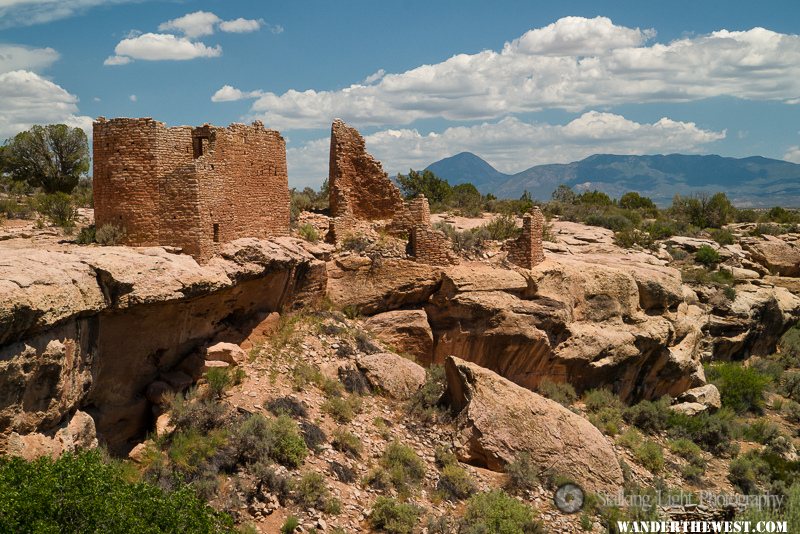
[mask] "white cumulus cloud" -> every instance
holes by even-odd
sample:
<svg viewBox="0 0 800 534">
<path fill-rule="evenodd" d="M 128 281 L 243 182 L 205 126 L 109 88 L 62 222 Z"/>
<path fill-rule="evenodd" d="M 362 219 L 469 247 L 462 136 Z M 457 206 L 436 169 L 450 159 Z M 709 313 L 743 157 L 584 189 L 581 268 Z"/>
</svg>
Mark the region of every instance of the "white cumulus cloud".
<svg viewBox="0 0 800 534">
<path fill-rule="evenodd" d="M 36 124 L 65 123 L 71 126 L 82 128 L 90 134 L 92 118 L 79 115 L 77 98 L 58 85 L 33 72 L 22 70 L 0 73 L 0 138 L 7 138 L 27 129 Z"/>
<path fill-rule="evenodd" d="M 782 160 L 789 161 L 795 163 L 800 163 L 800 146 L 794 145 L 795 146 L 790 146 L 784 154 Z"/>
<path fill-rule="evenodd" d="M 257 98 L 263 93 L 259 91 L 244 92 L 230 85 L 226 84 L 214 93 L 210 99 L 214 102 L 223 102 L 236 101 L 249 98 Z"/>
<path fill-rule="evenodd" d="M 221 19 L 212 12 L 198 11 L 162 23 L 158 26 L 158 30 L 163 32 L 172 31 L 178 31 L 190 38 L 202 37 L 213 34 L 215 30 L 215 26 L 221 22 Z"/>
<path fill-rule="evenodd" d="M 335 116 L 361 126 L 401 125 L 428 118 L 455 120 L 490 120 L 513 114 L 556 108 L 574 112 L 626 103 L 683 102 L 719 96 L 758 100 L 797 101 L 800 96 L 800 36 L 756 28 L 745 31 L 720 30 L 709 34 L 680 39 L 667 43 L 653 42 L 655 30 L 623 27 L 602 16 L 594 18 L 568 17 L 542 28 L 533 29 L 504 45 L 501 51 L 486 50 L 473 54 L 458 54 L 437 64 L 423 65 L 401 73 L 387 73 L 374 83 L 357 83 L 340 90 L 291 89 L 282 94 L 267 92 L 252 104 L 251 115 L 278 129 L 325 128 Z"/>
<path fill-rule="evenodd" d="M 197 58 L 218 57 L 223 52 L 220 46 L 208 46 L 200 42 L 193 42 L 188 39 L 167 34 L 146 33 L 135 37 L 123 39 L 114 49 L 115 55 L 107 58 L 104 64 L 109 65 L 120 65 L 128 63 L 133 59 L 142 60 L 188 60 Z"/>
<path fill-rule="evenodd" d="M 220 30 L 224 32 L 237 33 L 246 33 L 258 31 L 265 22 L 261 19 L 256 20 L 252 19 L 239 18 L 227 21 L 222 21 L 219 25 Z"/>
<path fill-rule="evenodd" d="M 420 169 L 440 159 L 465 151 L 476 153 L 502 172 L 515 173 L 537 164 L 575 161 L 597 153 L 642 154 L 681 152 L 696 152 L 709 143 L 726 138 L 726 132 L 705 130 L 692 123 L 663 118 L 653 123 L 637 123 L 617 114 L 589 111 L 564 125 L 530 122 L 526 122 L 514 117 L 507 117 L 495 122 L 486 122 L 471 126 L 453 126 L 442 131 L 423 134 L 415 129 L 392 129 L 382 130 L 365 137 L 367 149 L 384 164 L 384 168 L 391 174 L 406 172 L 410 168 Z M 308 185 L 321 183 L 318 178 L 327 176 L 329 139 L 323 138 L 287 150 L 290 180 L 294 183 Z"/>
<path fill-rule="evenodd" d="M 0 72 L 8 72 L 13 70 L 24 69 L 36 71 L 47 68 L 60 58 L 58 52 L 51 48 L 35 48 L 21 45 L 11 44 L 0 44 Z"/>
</svg>

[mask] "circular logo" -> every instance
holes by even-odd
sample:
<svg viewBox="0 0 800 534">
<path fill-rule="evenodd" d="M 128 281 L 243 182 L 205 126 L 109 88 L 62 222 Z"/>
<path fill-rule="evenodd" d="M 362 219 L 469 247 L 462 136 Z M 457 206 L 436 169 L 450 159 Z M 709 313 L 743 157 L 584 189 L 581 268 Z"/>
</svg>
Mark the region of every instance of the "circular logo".
<svg viewBox="0 0 800 534">
<path fill-rule="evenodd" d="M 560 511 L 566 514 L 571 514 L 579 511 L 583 508 L 584 502 L 584 491 L 578 486 L 570 482 L 559 487 L 556 491 L 554 497 L 554 504 Z"/>
</svg>

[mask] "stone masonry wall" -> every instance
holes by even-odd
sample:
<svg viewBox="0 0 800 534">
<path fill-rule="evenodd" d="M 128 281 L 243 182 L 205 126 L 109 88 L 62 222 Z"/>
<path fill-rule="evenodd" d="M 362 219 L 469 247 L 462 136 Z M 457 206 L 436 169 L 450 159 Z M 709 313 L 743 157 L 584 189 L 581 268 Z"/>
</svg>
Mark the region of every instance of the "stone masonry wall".
<svg viewBox="0 0 800 534">
<path fill-rule="evenodd" d="M 430 221 L 431 217 L 429 203 L 427 199 L 423 194 L 404 203 L 403 208 L 397 213 L 388 226 L 388 231 L 394 235 L 403 234 L 410 234 L 411 230 L 416 226 L 431 226 Z"/>
<path fill-rule="evenodd" d="M 538 207 L 534 207 L 531 213 L 528 213 L 523 216 L 523 223 L 522 234 L 515 240 L 511 241 L 507 244 L 508 252 L 507 258 L 509 262 L 526 269 L 531 269 L 536 265 L 544 261 L 544 255 L 542 241 L 544 225 L 544 216 Z"/>
<path fill-rule="evenodd" d="M 450 240 L 444 233 L 434 230 L 428 225 L 426 226 L 416 226 L 412 228 L 410 235 L 410 244 L 411 254 L 417 262 L 432 265 L 444 265 L 457 264 L 458 260 L 452 249 L 452 245 Z"/>
<path fill-rule="evenodd" d="M 251 125 L 234 124 L 227 128 L 206 125 L 195 128 L 184 126 L 169 128 L 163 123 L 149 119 L 105 119 L 101 117 L 94 124 L 94 182 L 96 227 L 114 223 L 125 231 L 124 243 L 133 246 L 169 245 L 179 247 L 202 262 L 216 253 L 221 244 L 243 237 L 263 238 L 289 234 L 289 195 L 284 140 L 277 131 L 267 130 L 258 122 Z"/>
<path fill-rule="evenodd" d="M 403 201 L 399 190 L 391 181 L 379 162 L 366 152 L 364 140 L 357 130 L 348 126 L 339 118 L 332 123 L 331 138 L 329 176 L 330 198 L 330 212 L 332 217 L 344 217 L 351 215 L 359 219 L 371 220 L 390 219 L 403 208 Z"/>
</svg>

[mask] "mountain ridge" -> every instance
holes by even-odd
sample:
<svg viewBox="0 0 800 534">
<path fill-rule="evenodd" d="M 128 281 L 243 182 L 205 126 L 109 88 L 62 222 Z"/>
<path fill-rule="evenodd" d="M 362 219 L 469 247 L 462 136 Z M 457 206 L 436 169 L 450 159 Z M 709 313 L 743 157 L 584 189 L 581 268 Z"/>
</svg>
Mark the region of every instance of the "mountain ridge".
<svg viewBox="0 0 800 534">
<path fill-rule="evenodd" d="M 597 189 L 617 198 L 627 191 L 636 191 L 651 198 L 660 205 L 668 205 L 675 194 L 685 195 L 694 193 L 724 191 L 738 206 L 767 207 L 781 205 L 788 207 L 800 207 L 800 165 L 786 161 L 756 156 L 737 158 L 714 155 L 661 154 L 647 155 L 596 154 L 575 162 L 536 165 L 514 174 L 503 173 L 472 152 L 462 152 L 431 164 L 426 168 L 453 184 L 471 182 L 483 193 L 492 193 L 501 198 L 518 198 L 526 189 L 537 199 L 549 199 L 554 189 L 563 183 L 579 190 Z"/>
</svg>

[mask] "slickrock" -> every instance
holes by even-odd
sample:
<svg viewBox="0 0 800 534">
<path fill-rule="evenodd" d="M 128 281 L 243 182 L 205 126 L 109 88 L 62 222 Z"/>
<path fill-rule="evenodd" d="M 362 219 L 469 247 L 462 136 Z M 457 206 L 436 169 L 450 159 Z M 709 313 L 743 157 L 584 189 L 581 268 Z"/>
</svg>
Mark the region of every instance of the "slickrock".
<svg viewBox="0 0 800 534">
<path fill-rule="evenodd" d="M 462 460 L 498 471 L 524 451 L 529 453 L 538 466 L 545 470 L 569 476 L 589 491 L 616 491 L 623 483 L 622 471 L 612 448 L 597 428 L 559 404 L 521 387 L 482 367 L 450 356 L 445 362 L 447 382 L 447 399 L 456 416 L 457 438 L 459 445 L 455 452 Z"/>
</svg>

